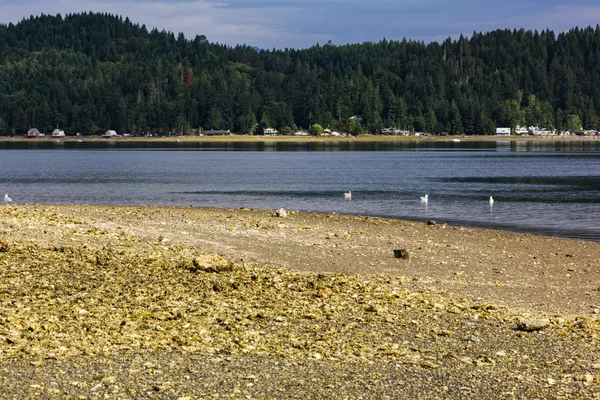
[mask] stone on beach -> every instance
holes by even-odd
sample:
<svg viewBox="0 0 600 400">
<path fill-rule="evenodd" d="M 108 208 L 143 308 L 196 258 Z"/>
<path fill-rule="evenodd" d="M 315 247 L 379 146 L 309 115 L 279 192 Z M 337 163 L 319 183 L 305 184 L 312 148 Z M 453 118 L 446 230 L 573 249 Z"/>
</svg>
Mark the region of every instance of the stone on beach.
<svg viewBox="0 0 600 400">
<path fill-rule="evenodd" d="M 408 250 L 404 249 L 395 249 L 394 252 L 394 257 L 397 258 L 404 259 L 408 259 L 410 258 L 410 254 Z"/>
<path fill-rule="evenodd" d="M 517 330 L 527 332 L 531 332 L 540 331 L 548 327 L 550 323 L 550 319 L 520 319 L 517 325 Z"/>
</svg>

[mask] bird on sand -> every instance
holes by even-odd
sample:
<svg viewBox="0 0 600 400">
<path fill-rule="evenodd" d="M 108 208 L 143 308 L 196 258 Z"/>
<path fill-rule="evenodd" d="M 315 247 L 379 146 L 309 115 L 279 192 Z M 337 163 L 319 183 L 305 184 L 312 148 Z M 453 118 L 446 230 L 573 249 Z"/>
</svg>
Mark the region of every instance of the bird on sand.
<svg viewBox="0 0 600 400">
<path fill-rule="evenodd" d="M 344 199 L 349 200 L 351 200 L 352 196 L 352 195 L 351 191 L 349 191 L 344 193 Z"/>
<path fill-rule="evenodd" d="M 11 203 L 12 201 L 12 199 L 7 195 L 9 194 L 5 194 L 4 198 L 4 202 L 7 204 Z"/>
<path fill-rule="evenodd" d="M 426 195 L 420 197 L 420 201 L 423 203 L 428 203 L 428 194 L 424 194 Z"/>
<path fill-rule="evenodd" d="M 490 196 L 489 200 L 490 206 L 494 204 L 494 200 L 492 196 Z"/>
</svg>

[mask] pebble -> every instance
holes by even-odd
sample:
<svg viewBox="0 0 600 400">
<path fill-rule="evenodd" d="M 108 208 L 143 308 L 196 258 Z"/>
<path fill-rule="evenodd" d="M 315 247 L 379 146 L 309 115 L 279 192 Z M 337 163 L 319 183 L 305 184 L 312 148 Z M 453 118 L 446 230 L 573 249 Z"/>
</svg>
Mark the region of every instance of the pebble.
<svg viewBox="0 0 600 400">
<path fill-rule="evenodd" d="M 550 321 L 547 319 L 521 319 L 517 325 L 517 330 L 526 332 L 530 332 L 541 331 L 549 325 Z"/>
<path fill-rule="evenodd" d="M 466 341 L 470 341 L 476 343 L 478 343 L 482 340 L 478 337 L 473 335 L 468 335 L 464 337 L 465 342 Z"/>
</svg>

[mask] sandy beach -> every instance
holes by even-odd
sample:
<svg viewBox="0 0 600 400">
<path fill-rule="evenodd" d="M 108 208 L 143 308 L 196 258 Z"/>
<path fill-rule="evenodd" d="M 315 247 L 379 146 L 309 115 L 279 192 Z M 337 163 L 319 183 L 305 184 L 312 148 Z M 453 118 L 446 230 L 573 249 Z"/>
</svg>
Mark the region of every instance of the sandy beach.
<svg viewBox="0 0 600 400">
<path fill-rule="evenodd" d="M 595 398 L 600 396 L 600 243 L 378 218 L 287 211 L 285 217 L 266 210 L 196 208 L 11 205 L 0 207 L 0 381 L 4 389 L 0 398 L 60 397 L 119 398 Z M 394 258 L 394 250 L 407 249 L 409 259 Z"/>
</svg>

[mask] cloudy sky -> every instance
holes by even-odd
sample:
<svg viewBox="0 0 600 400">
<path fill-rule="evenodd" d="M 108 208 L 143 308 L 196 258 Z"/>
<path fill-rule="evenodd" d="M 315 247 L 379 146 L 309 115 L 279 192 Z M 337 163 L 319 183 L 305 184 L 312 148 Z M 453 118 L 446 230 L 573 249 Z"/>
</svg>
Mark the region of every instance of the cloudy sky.
<svg viewBox="0 0 600 400">
<path fill-rule="evenodd" d="M 330 40 L 337 45 L 358 42 L 408 38 L 429 42 L 471 33 L 502 28 L 550 29 L 556 31 L 564 31 L 576 26 L 594 26 L 600 22 L 600 2 L 596 0 L 413 0 L 184 0 L 0 0 L 0 23 L 17 22 L 32 15 L 47 14 L 66 14 L 86 11 L 105 12 L 129 17 L 133 22 L 174 32 L 183 32 L 187 38 L 193 39 L 197 35 L 204 34 L 210 41 L 234 45 L 243 43 L 264 48 L 304 48 Z"/>
</svg>

